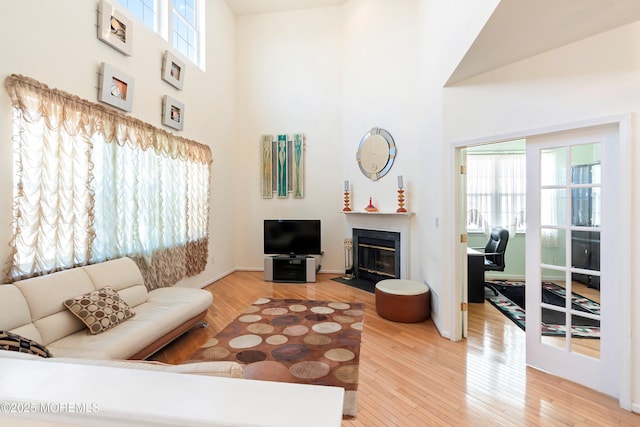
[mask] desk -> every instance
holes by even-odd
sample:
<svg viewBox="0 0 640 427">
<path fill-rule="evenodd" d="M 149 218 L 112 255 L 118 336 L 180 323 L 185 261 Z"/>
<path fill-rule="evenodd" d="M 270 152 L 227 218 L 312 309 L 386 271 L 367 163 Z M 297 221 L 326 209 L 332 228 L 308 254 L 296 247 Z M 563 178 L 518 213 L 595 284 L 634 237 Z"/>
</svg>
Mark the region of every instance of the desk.
<svg viewBox="0 0 640 427">
<path fill-rule="evenodd" d="M 467 268 L 468 290 L 468 303 L 484 303 L 484 253 L 468 247 L 467 250 L 468 264 Z"/>
</svg>

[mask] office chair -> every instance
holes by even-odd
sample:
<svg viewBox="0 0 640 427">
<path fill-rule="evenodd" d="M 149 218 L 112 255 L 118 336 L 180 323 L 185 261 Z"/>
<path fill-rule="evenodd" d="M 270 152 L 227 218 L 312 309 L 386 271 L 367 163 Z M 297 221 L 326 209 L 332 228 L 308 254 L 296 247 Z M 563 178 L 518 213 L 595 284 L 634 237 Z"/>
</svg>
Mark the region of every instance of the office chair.
<svg viewBox="0 0 640 427">
<path fill-rule="evenodd" d="M 488 241 L 484 249 L 484 271 L 504 271 L 505 267 L 505 254 L 507 245 L 509 238 L 509 232 L 507 228 L 495 227 L 491 231 Z M 485 286 L 489 287 L 497 295 L 498 291 L 493 287 L 485 282 Z M 484 248 L 473 248 L 482 250 Z"/>
</svg>

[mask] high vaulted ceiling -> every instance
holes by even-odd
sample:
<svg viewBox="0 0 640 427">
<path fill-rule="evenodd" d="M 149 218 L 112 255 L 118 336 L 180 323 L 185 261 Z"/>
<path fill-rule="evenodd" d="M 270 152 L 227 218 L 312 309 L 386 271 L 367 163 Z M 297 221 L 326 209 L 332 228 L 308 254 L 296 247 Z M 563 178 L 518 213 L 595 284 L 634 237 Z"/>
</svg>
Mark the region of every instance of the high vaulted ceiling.
<svg viewBox="0 0 640 427">
<path fill-rule="evenodd" d="M 452 84 L 500 67 L 636 21 L 640 20 L 640 0 L 502 0 L 450 77 L 447 84 Z M 345 3 L 349 0 L 225 0 L 235 15 L 244 15 L 340 5 Z"/>
<path fill-rule="evenodd" d="M 636 21 L 640 19 L 640 0 L 502 0 L 497 7 L 466 54 L 450 77 L 448 85 L 491 70 L 568 44 Z"/>
<path fill-rule="evenodd" d="M 347 0 L 225 0 L 228 5 L 236 15 L 244 15 L 264 13 L 301 9 L 323 7 L 345 4 Z"/>
</svg>

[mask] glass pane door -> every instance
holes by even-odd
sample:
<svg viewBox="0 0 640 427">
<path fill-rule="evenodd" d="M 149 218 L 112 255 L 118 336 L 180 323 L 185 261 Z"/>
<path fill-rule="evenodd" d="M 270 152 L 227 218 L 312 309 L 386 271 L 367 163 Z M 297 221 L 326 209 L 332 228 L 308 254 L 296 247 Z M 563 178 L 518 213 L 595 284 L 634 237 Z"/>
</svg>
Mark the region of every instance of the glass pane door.
<svg viewBox="0 0 640 427">
<path fill-rule="evenodd" d="M 540 193 L 541 243 L 540 320 L 541 342 L 594 358 L 600 359 L 600 243 L 601 181 L 600 177 L 601 153 L 601 143 L 593 143 L 544 149 L 540 153 Z"/>
<path fill-rule="evenodd" d="M 531 366 L 612 395 L 618 394 L 620 369 L 616 354 L 619 343 L 619 321 L 615 307 L 619 303 L 615 267 L 617 257 L 621 256 L 613 238 L 604 230 L 615 230 L 618 191 L 616 170 L 607 170 L 607 159 L 612 159 L 617 151 L 617 126 L 602 126 L 527 138 L 527 213 L 526 310 L 527 364 Z"/>
</svg>

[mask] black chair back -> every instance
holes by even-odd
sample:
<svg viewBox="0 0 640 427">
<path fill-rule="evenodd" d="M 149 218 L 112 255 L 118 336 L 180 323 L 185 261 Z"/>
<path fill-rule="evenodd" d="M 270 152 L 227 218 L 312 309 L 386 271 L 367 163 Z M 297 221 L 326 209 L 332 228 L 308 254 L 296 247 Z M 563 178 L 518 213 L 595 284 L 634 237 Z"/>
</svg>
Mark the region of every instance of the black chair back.
<svg viewBox="0 0 640 427">
<path fill-rule="evenodd" d="M 509 231 L 504 228 L 497 227 L 492 229 L 490 237 L 485 248 L 485 270 L 500 271 L 504 271 L 505 265 L 505 253 L 509 237 Z"/>
</svg>

